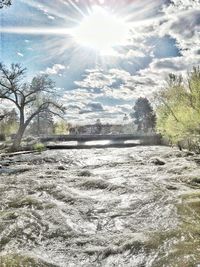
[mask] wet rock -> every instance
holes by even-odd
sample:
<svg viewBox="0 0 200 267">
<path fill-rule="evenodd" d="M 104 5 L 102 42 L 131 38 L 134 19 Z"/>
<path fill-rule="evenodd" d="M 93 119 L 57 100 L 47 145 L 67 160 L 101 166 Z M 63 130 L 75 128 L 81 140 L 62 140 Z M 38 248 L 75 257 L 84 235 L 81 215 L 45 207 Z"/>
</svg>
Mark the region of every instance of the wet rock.
<svg viewBox="0 0 200 267">
<path fill-rule="evenodd" d="M 191 151 L 188 151 L 186 152 L 185 153 L 186 158 L 188 156 L 195 156 L 195 153 Z"/>
<path fill-rule="evenodd" d="M 151 163 L 155 165 L 159 165 L 162 166 L 166 164 L 166 163 L 163 159 L 157 158 L 153 158 L 150 160 L 150 164 Z"/>
<path fill-rule="evenodd" d="M 78 176 L 89 177 L 92 175 L 90 171 L 86 170 L 82 171 L 78 174 Z"/>
<path fill-rule="evenodd" d="M 65 167 L 61 165 L 56 168 L 59 170 L 65 170 Z"/>
<path fill-rule="evenodd" d="M 46 176 L 47 174 L 46 178 L 47 176 L 51 177 L 52 175 L 56 175 L 57 173 L 57 172 L 52 170 L 48 170 L 47 172 L 46 170 Z"/>
<path fill-rule="evenodd" d="M 190 180 L 188 184 L 195 186 L 198 186 L 199 188 L 200 184 L 200 177 L 194 177 L 191 181 Z"/>
<path fill-rule="evenodd" d="M 1 165 L 0 169 L 1 168 L 4 166 L 5 167 L 9 167 L 11 164 L 11 162 L 2 162 Z"/>
<path fill-rule="evenodd" d="M 195 157 L 197 158 L 194 158 L 194 160 L 199 166 L 200 164 L 200 158 L 199 157 Z"/>
<path fill-rule="evenodd" d="M 182 152 L 178 152 L 174 154 L 176 155 L 175 156 L 178 158 L 184 157 L 184 153 Z"/>
<path fill-rule="evenodd" d="M 200 177 L 197 177 L 192 180 L 192 181 L 196 183 L 200 184 Z"/>
<path fill-rule="evenodd" d="M 165 187 L 169 190 L 174 191 L 172 190 L 177 190 L 179 189 L 175 186 L 171 185 L 168 185 Z"/>
</svg>

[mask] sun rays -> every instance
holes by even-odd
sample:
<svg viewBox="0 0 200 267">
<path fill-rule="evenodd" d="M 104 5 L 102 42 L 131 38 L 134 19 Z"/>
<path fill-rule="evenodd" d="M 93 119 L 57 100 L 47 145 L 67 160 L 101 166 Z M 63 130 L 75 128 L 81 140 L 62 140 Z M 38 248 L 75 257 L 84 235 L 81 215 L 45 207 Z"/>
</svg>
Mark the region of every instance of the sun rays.
<svg viewBox="0 0 200 267">
<path fill-rule="evenodd" d="M 110 12 L 110 13 L 106 10 L 98 6 L 94 6 L 91 12 L 88 16 L 84 18 L 80 24 L 73 32 L 75 39 L 79 44 L 92 49 L 96 50 L 105 55 L 113 54 L 114 50 L 113 49 L 115 46 L 124 45 L 128 39 L 128 35 L 129 29 L 127 24 L 122 19 L 115 16 Z"/>
<path fill-rule="evenodd" d="M 34 44 L 34 49 L 40 51 L 40 59 L 42 62 L 59 56 L 63 61 L 70 57 L 71 62 L 75 61 L 76 66 L 79 59 L 80 65 L 93 62 L 100 65 L 113 64 L 117 63 L 117 57 L 119 57 L 123 47 L 130 45 L 132 41 L 132 29 L 137 27 L 137 21 L 131 21 L 129 16 L 136 17 L 139 8 L 141 13 L 144 8 L 143 18 L 147 12 L 147 8 L 151 9 L 154 5 L 152 1 L 147 7 L 141 7 L 140 0 L 131 1 L 125 0 L 121 2 L 114 0 L 108 2 L 101 0 L 86 0 L 82 1 L 62 0 L 53 1 L 46 3 L 42 3 L 38 0 L 19 0 L 29 7 L 31 15 L 33 8 L 38 14 L 29 25 L 29 13 L 25 15 L 24 20 L 28 22 L 27 25 L 5 26 L 0 29 L 0 33 L 18 34 L 32 36 L 40 36 L 38 44 Z M 48 51 L 48 58 L 41 56 Z M 141 14 L 139 17 L 141 24 Z M 44 53 L 41 52 L 43 49 Z"/>
<path fill-rule="evenodd" d="M 1 31 L 3 33 L 21 34 L 36 35 L 70 35 L 74 32 L 70 29 L 62 28 L 53 28 L 47 27 L 49 28 L 29 27 L 4 27 L 6 28 L 2 28 Z"/>
</svg>

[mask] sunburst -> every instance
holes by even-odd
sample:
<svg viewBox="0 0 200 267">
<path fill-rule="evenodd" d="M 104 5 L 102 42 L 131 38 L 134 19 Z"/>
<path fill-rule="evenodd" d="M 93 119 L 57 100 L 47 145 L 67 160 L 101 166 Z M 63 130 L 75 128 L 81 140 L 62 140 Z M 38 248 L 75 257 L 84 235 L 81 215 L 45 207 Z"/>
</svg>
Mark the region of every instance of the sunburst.
<svg viewBox="0 0 200 267">
<path fill-rule="evenodd" d="M 122 19 L 102 8 L 98 6 L 94 6 L 90 14 L 84 18 L 78 27 L 73 31 L 73 35 L 78 44 L 82 45 L 86 47 L 91 48 L 98 51 L 102 54 L 113 54 L 114 50 L 113 49 L 117 46 L 124 45 L 128 40 L 129 28 L 127 23 Z"/>
<path fill-rule="evenodd" d="M 48 3 L 42 3 L 38 0 L 20 0 L 34 9 L 39 9 L 41 13 L 39 20 L 43 23 L 35 24 L 31 23 L 30 26 L 5 26 L 0 29 L 0 32 L 25 35 L 39 35 L 42 37 L 38 43 L 32 43 L 34 50 L 40 51 L 40 60 L 47 61 L 51 59 L 60 58 L 64 61 L 70 57 L 70 61 L 77 67 L 77 59 L 80 66 L 84 64 L 87 66 L 88 62 L 95 62 L 99 64 L 109 64 L 113 65 L 113 61 L 117 62 L 116 56 L 120 56 L 119 50 L 126 45 L 131 44 L 132 40 L 133 29 L 137 30 L 137 25 L 143 22 L 146 15 L 156 4 L 158 0 L 155 0 L 155 4 L 151 2 L 144 7 L 139 0 L 136 0 L 131 3 L 127 0 L 121 1 L 113 0 L 108 3 L 102 0 L 94 1 L 90 0 L 83 3 L 70 0 L 58 0 L 59 4 L 55 5 L 54 2 Z M 46 19 L 49 15 L 55 19 L 51 21 L 52 26 L 47 26 Z M 42 56 L 48 50 L 48 57 Z M 23 20 L 27 19 L 27 25 L 29 19 L 28 14 Z M 108 61 L 106 57 L 110 57 Z"/>
</svg>

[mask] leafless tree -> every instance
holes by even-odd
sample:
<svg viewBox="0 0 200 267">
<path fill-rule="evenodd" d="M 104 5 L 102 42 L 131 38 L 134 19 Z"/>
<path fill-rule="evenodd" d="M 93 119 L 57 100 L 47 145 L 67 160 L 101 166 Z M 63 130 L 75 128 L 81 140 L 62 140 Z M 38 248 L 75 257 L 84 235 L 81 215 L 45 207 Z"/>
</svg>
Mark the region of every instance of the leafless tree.
<svg viewBox="0 0 200 267">
<path fill-rule="evenodd" d="M 10 6 L 12 2 L 11 0 L 0 0 L 0 9 L 6 6 Z"/>
<path fill-rule="evenodd" d="M 1 110 L 0 113 L 0 121 L 4 120 L 5 118 L 9 116 L 9 112 L 4 111 L 6 110 Z"/>
<path fill-rule="evenodd" d="M 43 112 L 48 110 L 51 114 L 58 116 L 63 116 L 65 112 L 65 108 L 56 100 L 56 94 L 55 85 L 53 81 L 46 75 L 41 75 L 33 78 L 32 83 L 23 83 L 26 72 L 25 68 L 18 64 L 12 64 L 10 68 L 8 68 L 4 65 L 0 63 L 0 99 L 9 100 L 17 109 L 19 113 L 19 128 L 14 139 L 11 150 L 18 150 L 20 146 L 23 135 L 27 127 L 32 120 L 39 114 Z"/>
</svg>

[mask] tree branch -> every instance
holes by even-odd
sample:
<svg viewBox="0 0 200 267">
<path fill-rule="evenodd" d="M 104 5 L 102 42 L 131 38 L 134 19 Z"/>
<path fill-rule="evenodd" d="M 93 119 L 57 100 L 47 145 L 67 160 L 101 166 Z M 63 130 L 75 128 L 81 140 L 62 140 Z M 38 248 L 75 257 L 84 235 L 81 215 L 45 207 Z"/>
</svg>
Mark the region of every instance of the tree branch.
<svg viewBox="0 0 200 267">
<path fill-rule="evenodd" d="M 32 114 L 30 116 L 26 121 L 25 124 L 28 125 L 35 116 L 44 111 L 48 110 L 49 113 L 51 113 L 58 116 L 58 113 L 55 112 L 47 109 L 49 108 L 50 104 L 51 105 L 55 108 L 59 110 L 63 113 L 65 112 L 64 106 L 63 108 L 61 105 L 60 105 L 56 103 L 51 101 L 47 101 L 47 102 L 42 103 L 38 109 Z"/>
</svg>

